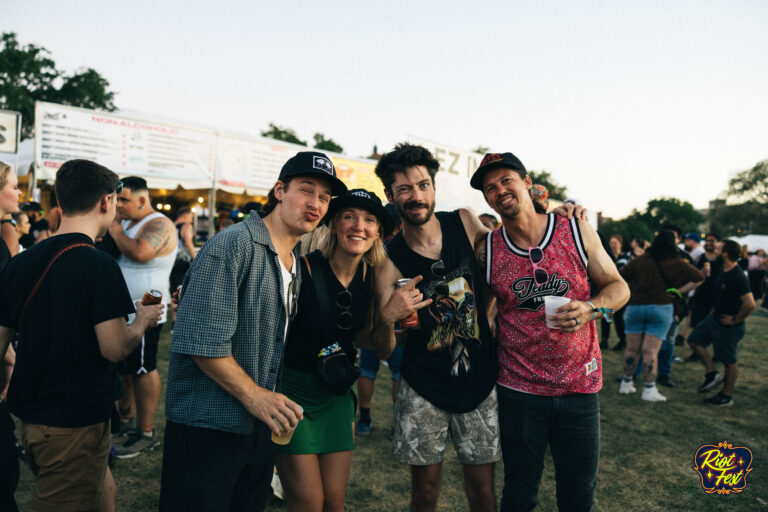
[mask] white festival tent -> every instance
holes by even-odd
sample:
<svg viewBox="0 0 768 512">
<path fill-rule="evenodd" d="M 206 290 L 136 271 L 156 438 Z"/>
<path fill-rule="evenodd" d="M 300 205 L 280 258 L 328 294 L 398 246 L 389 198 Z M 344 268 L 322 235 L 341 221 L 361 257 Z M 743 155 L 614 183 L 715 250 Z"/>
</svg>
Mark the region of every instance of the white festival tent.
<svg viewBox="0 0 768 512">
<path fill-rule="evenodd" d="M 754 252 L 759 249 L 764 249 L 762 250 L 768 251 L 768 235 L 755 234 L 751 234 L 740 237 L 732 237 L 730 238 L 743 246 L 746 245 L 750 253 Z"/>
</svg>

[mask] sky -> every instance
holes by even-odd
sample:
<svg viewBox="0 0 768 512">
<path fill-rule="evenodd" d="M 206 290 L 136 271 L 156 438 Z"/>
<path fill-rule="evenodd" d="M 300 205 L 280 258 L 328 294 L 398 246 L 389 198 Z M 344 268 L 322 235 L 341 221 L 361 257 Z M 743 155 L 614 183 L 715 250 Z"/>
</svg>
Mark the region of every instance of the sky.
<svg viewBox="0 0 768 512">
<path fill-rule="evenodd" d="M 768 2 L 760 0 L 705 1 L 605 0 L 460 2 L 456 1 L 264 1 L 132 0 L 92 1 L 0 0 L 0 31 L 15 31 L 20 42 L 45 46 L 61 70 L 92 67 L 109 80 L 117 107 L 255 135 L 272 123 L 294 129 L 306 141 L 319 131 L 342 145 L 353 156 L 369 155 L 374 144 L 383 152 L 410 135 L 467 150 L 480 146 L 516 154 L 528 169 L 546 170 L 590 209 L 618 219 L 658 197 L 678 197 L 701 209 L 726 189 L 729 177 L 768 158 Z"/>
</svg>

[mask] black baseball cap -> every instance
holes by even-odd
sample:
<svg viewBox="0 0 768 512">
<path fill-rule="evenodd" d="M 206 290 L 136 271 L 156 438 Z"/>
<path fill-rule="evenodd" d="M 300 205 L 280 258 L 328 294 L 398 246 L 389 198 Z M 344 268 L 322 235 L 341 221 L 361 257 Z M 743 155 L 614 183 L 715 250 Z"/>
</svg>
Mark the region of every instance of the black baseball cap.
<svg viewBox="0 0 768 512">
<path fill-rule="evenodd" d="M 321 152 L 307 151 L 297 153 L 287 161 L 282 168 L 278 179 L 281 180 L 288 177 L 301 176 L 306 176 L 322 178 L 328 181 L 331 186 L 331 191 L 333 196 L 338 196 L 345 193 L 347 189 L 346 185 L 337 177 L 334 165 L 330 158 Z"/>
<path fill-rule="evenodd" d="M 37 202 L 26 202 L 21 205 L 21 211 L 24 212 L 28 212 L 35 211 L 39 212 L 42 211 L 42 206 Z"/>
<path fill-rule="evenodd" d="M 521 161 L 513 153 L 507 152 L 505 153 L 487 153 L 484 157 L 479 166 L 471 178 L 470 183 L 471 187 L 482 191 L 482 183 L 485 173 L 490 170 L 498 168 L 506 168 L 518 171 L 522 171 L 524 177 L 528 173 Z"/>
<path fill-rule="evenodd" d="M 374 214 L 377 218 L 385 236 L 391 233 L 394 227 L 391 216 L 376 194 L 364 189 L 359 188 L 350 190 L 345 193 L 334 198 L 330 204 L 324 222 L 328 223 L 335 213 L 345 208 L 354 207 L 364 209 Z"/>
</svg>

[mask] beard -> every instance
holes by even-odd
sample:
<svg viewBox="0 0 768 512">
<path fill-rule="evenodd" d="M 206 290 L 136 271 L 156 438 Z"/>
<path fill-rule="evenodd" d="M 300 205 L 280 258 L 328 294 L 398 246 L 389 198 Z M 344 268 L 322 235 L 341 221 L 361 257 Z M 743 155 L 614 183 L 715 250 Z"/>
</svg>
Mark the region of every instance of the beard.
<svg viewBox="0 0 768 512">
<path fill-rule="evenodd" d="M 419 226 L 425 224 L 433 216 L 435 205 L 433 202 L 431 205 L 426 203 L 412 201 L 405 203 L 401 206 L 398 204 L 395 205 L 397 211 L 403 221 L 413 226 Z M 417 215 L 412 214 L 408 212 L 408 208 L 413 207 L 414 206 L 419 206 L 427 209 L 427 211 L 423 218 Z"/>
<path fill-rule="evenodd" d="M 494 209 L 502 218 L 509 219 L 514 219 L 521 213 L 522 209 L 519 203 L 515 197 L 515 202 L 507 208 L 503 208 L 497 204 L 498 205 Z M 508 194 L 499 198 L 499 202 L 500 201 L 505 198 Z"/>
</svg>

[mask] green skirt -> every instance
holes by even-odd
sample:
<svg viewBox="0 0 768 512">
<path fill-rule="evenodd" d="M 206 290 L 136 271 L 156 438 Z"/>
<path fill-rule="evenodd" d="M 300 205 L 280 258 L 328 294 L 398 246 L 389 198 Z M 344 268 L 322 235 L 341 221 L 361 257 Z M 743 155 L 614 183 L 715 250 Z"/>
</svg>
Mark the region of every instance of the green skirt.
<svg viewBox="0 0 768 512">
<path fill-rule="evenodd" d="M 304 419 L 299 422 L 290 443 L 284 446 L 276 445 L 277 452 L 287 454 L 316 454 L 350 450 L 354 448 L 354 422 L 356 403 L 356 397 L 351 387 L 343 396 L 337 396 L 325 388 L 316 373 L 299 371 L 284 367 L 279 391 L 303 407 Z"/>
</svg>

